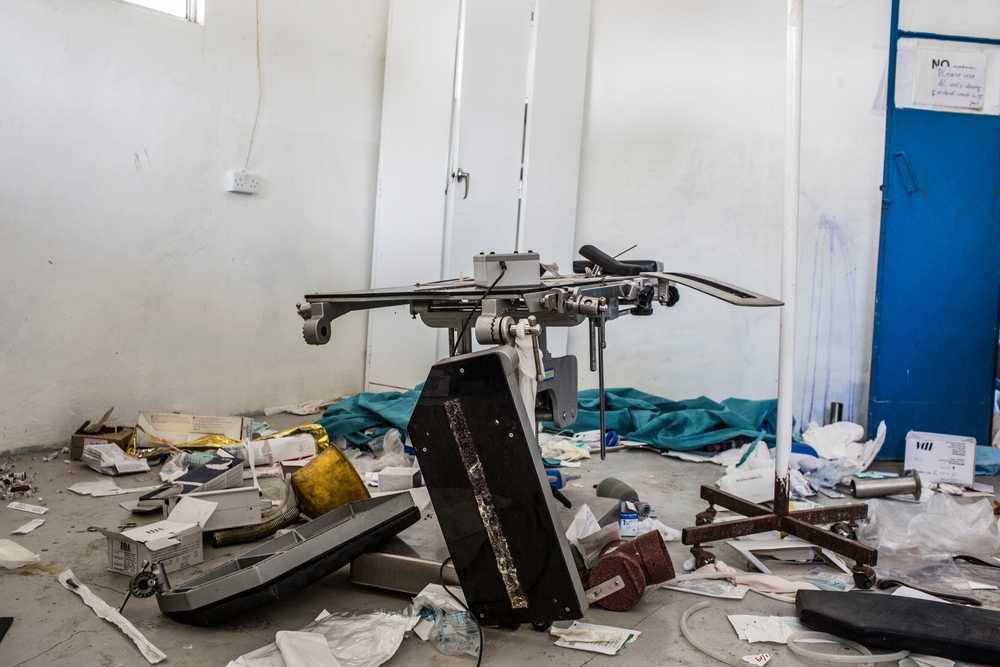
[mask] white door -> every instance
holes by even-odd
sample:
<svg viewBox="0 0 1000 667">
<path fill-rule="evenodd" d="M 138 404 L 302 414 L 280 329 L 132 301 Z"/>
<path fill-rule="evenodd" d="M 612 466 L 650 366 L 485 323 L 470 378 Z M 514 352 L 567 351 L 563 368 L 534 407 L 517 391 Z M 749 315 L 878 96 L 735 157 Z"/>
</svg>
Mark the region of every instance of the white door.
<svg viewBox="0 0 1000 667">
<path fill-rule="evenodd" d="M 445 208 L 444 194 L 449 178 L 449 146 L 460 8 L 460 0 L 391 0 L 387 45 L 371 284 L 373 288 L 394 287 L 440 279 Z M 369 391 L 409 389 L 424 380 L 430 366 L 437 360 L 436 343 L 439 332 L 411 319 L 407 306 L 370 310 L 367 385 Z"/>
<path fill-rule="evenodd" d="M 580 146 L 589 38 L 591 0 L 392 0 L 390 7 L 372 278 L 372 287 L 390 287 L 472 275 L 472 258 L 477 253 L 533 249 L 569 272 L 573 250 Z M 430 329 L 409 316 L 407 307 L 370 312 L 367 390 L 409 389 L 424 380 L 431 364 L 447 354 L 447 331 Z M 522 160 L 525 180 L 530 173 L 539 183 L 521 205 Z M 549 348 L 558 355 L 565 347 L 565 332 L 552 332 Z M 460 169 L 470 177 L 459 183 L 455 177 Z M 535 130 L 526 137 L 526 123 Z"/>
<path fill-rule="evenodd" d="M 445 234 L 445 263 L 443 268 L 446 276 L 472 275 L 473 255 L 483 252 L 507 253 L 516 250 L 517 225 L 525 117 L 529 55 L 532 33 L 532 0 L 466 0 L 456 95 L 457 131 L 453 137 L 451 170 L 453 177 L 449 190 Z M 459 184 L 456 175 L 459 169 L 469 174 L 468 179 Z"/>
</svg>

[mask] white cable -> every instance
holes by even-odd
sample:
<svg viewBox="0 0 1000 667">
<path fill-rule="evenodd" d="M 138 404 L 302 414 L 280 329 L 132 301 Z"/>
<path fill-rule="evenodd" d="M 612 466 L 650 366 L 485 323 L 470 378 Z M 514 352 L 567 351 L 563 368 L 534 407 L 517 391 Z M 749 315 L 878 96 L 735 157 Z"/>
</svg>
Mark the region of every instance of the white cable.
<svg viewBox="0 0 1000 667">
<path fill-rule="evenodd" d="M 684 612 L 679 623 L 682 634 L 693 646 L 705 654 L 719 661 L 732 667 L 742 667 L 740 663 L 726 655 L 716 651 L 696 639 L 690 631 L 687 624 L 688 619 L 693 613 L 710 606 L 710 602 L 701 602 L 693 605 Z"/>
<path fill-rule="evenodd" d="M 910 652 L 906 650 L 888 654 L 872 654 L 870 650 L 858 643 L 840 638 L 831 634 L 816 632 L 796 632 L 789 636 L 786 641 L 790 650 L 803 657 L 816 661 L 853 665 L 889 662 L 896 662 L 908 656 Z M 818 639 L 838 643 L 856 650 L 863 655 L 842 655 L 813 651 L 803 648 L 798 642 L 807 639 L 814 640 Z"/>
<path fill-rule="evenodd" d="M 247 154 L 243 168 L 245 172 L 248 166 L 258 122 L 262 97 L 262 80 L 260 54 L 259 15 L 259 0 L 255 0 L 255 31 L 256 57 L 258 88 L 258 96 L 254 120 L 249 144 Z"/>
</svg>

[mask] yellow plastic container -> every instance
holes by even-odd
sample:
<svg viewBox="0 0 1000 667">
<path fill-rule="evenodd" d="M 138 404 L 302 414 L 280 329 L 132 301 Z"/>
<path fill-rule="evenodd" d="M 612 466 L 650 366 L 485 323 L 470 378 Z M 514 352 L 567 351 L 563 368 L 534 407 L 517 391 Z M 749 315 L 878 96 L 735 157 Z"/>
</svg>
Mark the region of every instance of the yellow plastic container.
<svg viewBox="0 0 1000 667">
<path fill-rule="evenodd" d="M 337 446 L 330 446 L 299 470 L 292 474 L 292 487 L 300 511 L 307 516 L 314 519 L 351 502 L 367 499 L 371 497 L 366 486 L 351 463 Z"/>
</svg>

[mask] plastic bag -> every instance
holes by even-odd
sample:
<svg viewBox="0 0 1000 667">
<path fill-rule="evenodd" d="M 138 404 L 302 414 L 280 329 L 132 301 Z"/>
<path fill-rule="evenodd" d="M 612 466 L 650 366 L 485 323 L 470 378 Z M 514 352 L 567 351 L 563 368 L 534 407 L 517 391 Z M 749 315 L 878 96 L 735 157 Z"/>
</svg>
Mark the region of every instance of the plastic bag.
<svg viewBox="0 0 1000 667">
<path fill-rule="evenodd" d="M 926 504 L 915 504 L 881 500 L 874 500 L 869 503 L 869 520 L 858 529 L 858 537 L 862 542 L 878 548 L 880 553 L 905 552 L 918 556 L 939 555 L 991 555 L 1000 551 L 1000 535 L 991 502 L 985 499 L 963 505 L 949 495 L 935 494 Z"/>
<path fill-rule="evenodd" d="M 388 467 L 409 467 L 413 465 L 414 457 L 406 453 L 400 432 L 396 429 L 389 429 L 386 433 L 373 439 L 366 444 L 364 448 L 349 448 L 344 452 L 359 473 L 372 472 L 378 472 Z"/>
<path fill-rule="evenodd" d="M 839 462 L 835 461 L 829 463 L 818 470 L 805 476 L 808 481 L 814 485 L 824 488 L 833 488 L 846 476 L 858 472 L 850 468 Z"/>
<path fill-rule="evenodd" d="M 401 614 L 382 612 L 352 616 L 332 615 L 324 611 L 316 620 L 305 627 L 302 631 L 317 633 L 325 637 L 331 651 L 342 667 L 377 667 L 393 656 L 401 643 L 406 632 L 413 628 L 416 618 L 406 613 Z M 226 667 L 284 667 L 285 663 L 276 644 L 272 644 L 244 655 L 229 663 Z"/>
<path fill-rule="evenodd" d="M 879 580 L 894 580 L 918 589 L 933 593 L 955 593 L 971 596 L 971 586 L 950 556 L 945 554 L 933 555 L 915 555 L 907 552 L 880 553 L 878 565 L 875 569 Z"/>
<path fill-rule="evenodd" d="M 430 640 L 440 652 L 447 655 L 467 654 L 478 657 L 480 646 L 480 632 L 477 624 L 439 584 L 428 584 L 413 600 L 413 608 L 420 618 L 413 630 L 423 640 Z"/>
</svg>

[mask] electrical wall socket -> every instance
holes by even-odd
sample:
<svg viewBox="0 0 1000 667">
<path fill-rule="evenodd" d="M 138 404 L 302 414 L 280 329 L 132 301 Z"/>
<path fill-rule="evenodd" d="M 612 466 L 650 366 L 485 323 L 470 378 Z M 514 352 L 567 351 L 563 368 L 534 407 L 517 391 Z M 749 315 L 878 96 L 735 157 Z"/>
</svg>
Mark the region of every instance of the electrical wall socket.
<svg viewBox="0 0 1000 667">
<path fill-rule="evenodd" d="M 227 172 L 227 191 L 252 194 L 258 194 L 260 179 L 257 174 L 231 170 Z"/>
</svg>

